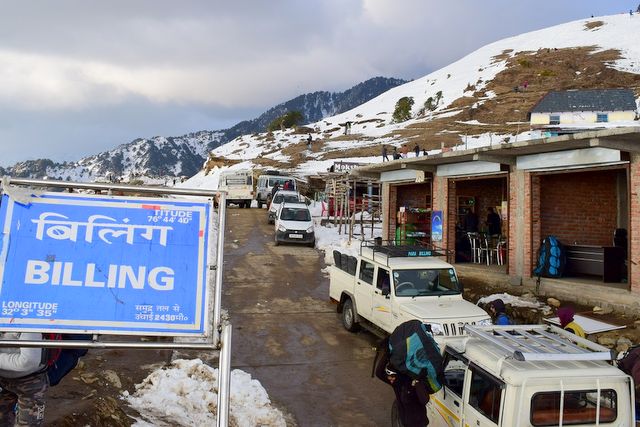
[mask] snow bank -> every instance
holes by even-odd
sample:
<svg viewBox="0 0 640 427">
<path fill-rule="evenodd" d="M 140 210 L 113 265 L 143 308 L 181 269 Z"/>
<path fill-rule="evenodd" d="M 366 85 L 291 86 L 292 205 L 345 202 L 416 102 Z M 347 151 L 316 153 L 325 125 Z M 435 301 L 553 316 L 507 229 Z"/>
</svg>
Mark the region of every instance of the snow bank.
<svg viewBox="0 0 640 427">
<path fill-rule="evenodd" d="M 215 425 L 217 408 L 218 378 L 218 369 L 211 368 L 198 359 L 192 360 L 179 359 L 173 362 L 169 368 L 154 371 L 140 384 L 136 385 L 136 390 L 132 396 L 126 390 L 122 397 L 129 403 L 130 407 L 138 411 L 141 417 L 134 425 L 138 427 L 163 426 L 196 426 Z M 232 370 L 231 375 L 230 426 L 286 426 L 285 418 L 279 410 L 273 407 L 265 390 L 257 380 L 252 379 L 250 374 L 239 370 Z"/>
<path fill-rule="evenodd" d="M 551 308 L 547 305 L 531 298 L 525 298 L 516 296 L 506 293 L 499 293 L 497 294 L 493 294 L 479 299 L 477 305 L 486 304 L 497 299 L 502 299 L 505 305 L 509 305 L 515 307 L 533 308 L 545 312 L 552 312 Z"/>
<path fill-rule="evenodd" d="M 310 208 L 314 221 L 316 241 L 316 248 L 325 251 L 325 263 L 329 265 L 333 265 L 333 250 L 338 250 L 342 253 L 353 255 L 357 255 L 362 241 L 357 237 L 352 238 L 351 244 L 348 241 L 348 226 L 343 225 L 342 230 L 342 234 L 338 234 L 339 225 L 334 226 L 331 222 L 321 226 L 321 220 L 320 216 L 321 210 L 321 206 L 320 202 L 315 202 Z M 374 237 L 381 236 L 381 229 L 374 229 Z M 355 229 L 359 231 L 359 226 L 355 225 Z M 370 240 L 370 234 L 367 234 L 367 239 Z M 370 229 L 364 228 L 369 233 Z M 365 214 L 365 219 L 368 217 Z"/>
</svg>

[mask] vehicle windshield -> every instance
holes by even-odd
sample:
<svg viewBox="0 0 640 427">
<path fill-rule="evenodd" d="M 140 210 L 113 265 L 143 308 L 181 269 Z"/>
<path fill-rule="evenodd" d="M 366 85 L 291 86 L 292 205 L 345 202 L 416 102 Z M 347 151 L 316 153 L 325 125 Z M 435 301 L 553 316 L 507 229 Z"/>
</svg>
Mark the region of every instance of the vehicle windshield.
<svg viewBox="0 0 640 427">
<path fill-rule="evenodd" d="M 281 188 L 282 187 L 286 181 L 290 181 L 291 180 L 294 184 L 294 188 L 295 186 L 295 180 L 294 182 L 292 178 L 285 177 L 281 177 L 283 178 L 269 178 L 269 179 L 268 183 L 269 187 L 273 187 L 277 182 Z"/>
<path fill-rule="evenodd" d="M 224 185 L 229 186 L 237 186 L 252 185 L 252 176 L 238 175 L 230 175 L 223 178 Z"/>
<path fill-rule="evenodd" d="M 284 202 L 287 203 L 295 203 L 300 201 L 296 195 L 288 195 L 276 194 L 273 201 L 274 204 L 280 204 Z"/>
<path fill-rule="evenodd" d="M 460 294 L 462 290 L 453 268 L 444 268 L 440 269 L 427 269 L 393 270 L 393 278 L 395 295 L 399 297 L 454 295 Z"/>
<path fill-rule="evenodd" d="M 307 222 L 311 220 L 311 218 L 309 210 L 304 208 L 288 208 L 284 207 L 281 213 L 280 219 L 286 221 L 305 221 Z"/>
</svg>

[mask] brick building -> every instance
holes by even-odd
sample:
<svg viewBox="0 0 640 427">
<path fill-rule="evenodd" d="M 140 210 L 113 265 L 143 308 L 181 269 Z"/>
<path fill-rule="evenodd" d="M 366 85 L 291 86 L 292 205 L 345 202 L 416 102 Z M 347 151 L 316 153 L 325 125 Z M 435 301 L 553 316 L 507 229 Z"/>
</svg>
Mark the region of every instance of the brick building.
<svg viewBox="0 0 640 427">
<path fill-rule="evenodd" d="M 540 243 L 545 236 L 554 235 L 573 252 L 586 251 L 592 254 L 572 256 L 573 270 L 563 278 L 545 283 L 566 288 L 567 293 L 576 293 L 575 283 L 584 285 L 582 289 L 593 287 L 600 296 L 591 300 L 596 302 L 606 293 L 615 292 L 621 301 L 630 295 L 640 298 L 640 127 L 601 130 L 460 151 L 443 152 L 437 155 L 404 159 L 367 166 L 356 170 L 355 174 L 379 178 L 382 184 L 383 214 L 383 238 L 393 240 L 408 220 L 401 212 L 423 212 L 413 217 L 418 224 L 412 228 L 430 231 L 431 224 L 424 212 L 431 212 L 442 217 L 442 235 L 429 243 L 456 253 L 455 262 L 461 267 L 473 260 L 466 259 L 461 248 L 467 244 L 468 217 L 475 215 L 479 231 L 483 231 L 489 207 L 501 216 L 502 265 L 475 265 L 487 268 L 487 273 L 502 275 L 511 284 L 532 284 L 536 279 L 531 273 L 537 262 Z M 615 274 L 607 279 L 603 270 L 613 270 Z"/>
</svg>

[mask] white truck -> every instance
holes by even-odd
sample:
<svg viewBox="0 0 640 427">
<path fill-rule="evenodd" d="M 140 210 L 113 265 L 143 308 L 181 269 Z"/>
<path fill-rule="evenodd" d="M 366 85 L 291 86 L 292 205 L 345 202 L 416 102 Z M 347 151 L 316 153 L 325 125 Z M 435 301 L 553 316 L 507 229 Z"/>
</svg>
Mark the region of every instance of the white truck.
<svg viewBox="0 0 640 427">
<path fill-rule="evenodd" d="M 251 170 L 247 169 L 243 169 L 241 170 L 229 170 L 221 172 L 218 183 L 218 189 L 227 192 L 227 204 L 231 203 L 236 204 L 241 208 L 249 208 L 253 199 L 254 194 L 253 181 L 253 174 Z"/>
<path fill-rule="evenodd" d="M 466 327 L 468 334 L 464 337 L 448 341 L 444 348 L 444 387 L 431 397 L 426 409 L 431 426 L 440 427 L 466 426 L 483 427 L 599 426 L 635 427 L 634 388 L 632 378 L 608 362 L 613 359 L 613 353 L 604 347 L 551 325 L 520 325 L 514 326 Z"/>
<path fill-rule="evenodd" d="M 416 247 L 377 244 L 373 242 L 363 242 L 358 256 L 351 256 L 334 251 L 335 266 L 330 266 L 330 298 L 337 303 L 337 311 L 342 314 L 342 325 L 349 331 L 355 331 L 362 325 L 376 332 L 391 333 L 399 324 L 415 318 L 430 326 L 436 340 L 441 346 L 445 338 L 463 335 L 465 324 L 491 325 L 491 318 L 484 310 L 462 298 L 462 288 L 453 266 L 441 259 L 442 255 L 438 252 Z"/>
</svg>

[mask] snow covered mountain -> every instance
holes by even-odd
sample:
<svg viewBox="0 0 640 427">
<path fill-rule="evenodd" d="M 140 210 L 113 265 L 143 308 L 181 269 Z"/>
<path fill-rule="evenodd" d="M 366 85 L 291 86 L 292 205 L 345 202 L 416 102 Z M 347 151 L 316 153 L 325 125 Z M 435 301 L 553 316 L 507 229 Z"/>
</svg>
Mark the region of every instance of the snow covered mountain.
<svg viewBox="0 0 640 427">
<path fill-rule="evenodd" d="M 399 146 L 407 143 L 412 150 L 416 144 L 434 154 L 445 148 L 455 150 L 541 137 L 529 129 L 528 112 L 548 91 L 557 90 L 607 88 L 629 88 L 635 91 L 636 98 L 640 98 L 640 46 L 637 42 L 637 35 L 640 31 L 640 15 L 623 14 L 576 21 L 508 38 L 485 46 L 452 64 L 423 77 L 392 89 L 351 110 L 311 123 L 303 134 L 292 129 L 256 135 L 244 135 L 215 149 L 213 155 L 243 162 L 235 167 L 272 167 L 292 170 L 301 175 L 324 171 L 337 159 L 367 163 L 381 161 L 381 145 Z M 413 101 L 409 118 L 403 121 L 394 120 L 393 113 L 399 100 L 406 97 Z M 308 151 L 305 138 L 307 130 L 312 130 L 313 146 Z M 640 126 L 638 120 L 615 125 Z M 350 122 L 350 133 L 345 127 Z"/>
<path fill-rule="evenodd" d="M 339 93 L 333 93 L 322 91 L 302 95 L 272 108 L 255 119 L 241 122 L 228 129 L 216 131 L 202 131 L 177 137 L 158 137 L 137 139 L 127 144 L 123 144 L 112 150 L 84 158 L 76 162 L 56 163 L 48 159 L 32 160 L 18 163 L 6 169 L 0 168 L 0 174 L 16 177 L 41 178 L 45 177 L 73 181 L 87 181 L 111 179 L 126 179 L 139 178 L 145 181 L 162 182 L 172 177 L 191 176 L 195 174 L 201 169 L 211 150 L 241 135 L 264 132 L 270 122 L 288 111 L 298 111 L 302 113 L 306 121 L 316 121 L 326 117 L 347 111 L 398 85 L 405 83 L 404 80 L 390 78 L 376 77 L 359 84 L 346 91 Z"/>
</svg>

